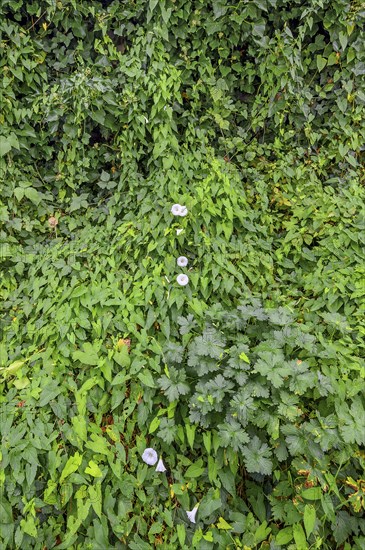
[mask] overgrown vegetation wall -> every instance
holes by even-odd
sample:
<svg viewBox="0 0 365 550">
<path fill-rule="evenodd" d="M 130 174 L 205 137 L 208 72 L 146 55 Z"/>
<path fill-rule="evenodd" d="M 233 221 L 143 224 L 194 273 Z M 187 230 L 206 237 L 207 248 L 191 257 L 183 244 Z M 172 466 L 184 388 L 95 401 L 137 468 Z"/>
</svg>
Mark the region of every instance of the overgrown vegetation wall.
<svg viewBox="0 0 365 550">
<path fill-rule="evenodd" d="M 0 547 L 6 549 L 187 549 L 361 549 L 365 548 L 364 414 L 364 280 L 365 6 L 360 1 L 208 0 L 145 0 L 101 2 L 86 0 L 2 0 L 0 8 L 1 96 L 0 130 L 2 307 L 0 361 Z M 156 472 L 154 450 L 163 463 Z"/>
</svg>

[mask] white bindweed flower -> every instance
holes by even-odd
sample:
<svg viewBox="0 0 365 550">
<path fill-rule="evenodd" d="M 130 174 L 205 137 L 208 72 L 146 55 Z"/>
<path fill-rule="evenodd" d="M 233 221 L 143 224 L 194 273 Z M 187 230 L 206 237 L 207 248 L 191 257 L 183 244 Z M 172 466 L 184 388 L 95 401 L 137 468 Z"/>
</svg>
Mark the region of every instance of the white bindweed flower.
<svg viewBox="0 0 365 550">
<path fill-rule="evenodd" d="M 188 276 L 184 274 L 179 274 L 176 279 L 179 285 L 182 286 L 186 286 L 188 284 L 189 280 Z"/>
<path fill-rule="evenodd" d="M 173 214 L 177 216 L 181 216 L 183 217 L 187 215 L 188 211 L 186 206 L 183 206 L 179 204 L 174 204 L 171 209 L 172 214 Z"/>
<path fill-rule="evenodd" d="M 157 452 L 154 449 L 150 448 L 146 448 L 142 455 L 142 460 L 149 465 L 153 465 L 157 462 L 158 458 Z"/>
<path fill-rule="evenodd" d="M 175 215 L 180 216 L 180 212 L 182 207 L 181 206 L 180 204 L 174 204 L 171 209 L 172 214 Z"/>
<path fill-rule="evenodd" d="M 198 508 L 198 505 L 197 505 L 190 511 L 186 511 L 188 518 L 191 522 L 195 524 L 196 523 L 195 519 Z"/>
<path fill-rule="evenodd" d="M 188 265 L 188 260 L 185 256 L 181 256 L 177 258 L 177 265 L 181 267 L 184 267 Z"/>
<path fill-rule="evenodd" d="M 161 458 L 159 460 L 155 471 L 158 472 L 164 472 L 166 471 L 166 467 L 165 467 L 163 462 Z"/>
<path fill-rule="evenodd" d="M 176 229 L 176 234 L 179 235 L 182 231 L 183 233 L 183 229 L 181 227 L 180 229 Z"/>
</svg>

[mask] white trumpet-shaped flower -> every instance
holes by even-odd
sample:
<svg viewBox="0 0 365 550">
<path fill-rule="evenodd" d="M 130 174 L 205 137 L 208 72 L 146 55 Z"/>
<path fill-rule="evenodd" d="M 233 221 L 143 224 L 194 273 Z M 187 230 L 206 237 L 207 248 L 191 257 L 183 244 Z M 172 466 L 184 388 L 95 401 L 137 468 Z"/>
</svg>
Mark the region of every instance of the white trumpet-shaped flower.
<svg viewBox="0 0 365 550">
<path fill-rule="evenodd" d="M 180 214 L 182 206 L 179 204 L 174 204 L 171 209 L 172 214 L 175 215 L 180 216 Z"/>
<path fill-rule="evenodd" d="M 181 267 L 184 267 L 188 265 L 188 260 L 185 256 L 181 256 L 177 258 L 177 265 Z"/>
<path fill-rule="evenodd" d="M 174 204 L 171 209 L 172 214 L 177 216 L 181 216 L 183 217 L 187 215 L 188 211 L 186 206 L 183 206 L 179 204 Z"/>
<path fill-rule="evenodd" d="M 146 448 L 142 455 L 142 460 L 149 465 L 153 465 L 157 462 L 158 458 L 157 452 L 154 449 L 150 448 Z"/>
<path fill-rule="evenodd" d="M 186 511 L 188 518 L 191 522 L 195 524 L 196 522 L 195 520 L 197 511 L 198 509 L 198 505 L 197 505 L 190 511 Z"/>
<path fill-rule="evenodd" d="M 183 274 L 179 274 L 176 279 L 179 285 L 181 286 L 185 286 L 187 285 L 189 281 L 189 277 L 187 275 Z"/>
<path fill-rule="evenodd" d="M 158 472 L 164 472 L 166 471 L 166 467 L 165 467 L 162 459 L 160 458 L 159 460 L 155 471 Z"/>
</svg>

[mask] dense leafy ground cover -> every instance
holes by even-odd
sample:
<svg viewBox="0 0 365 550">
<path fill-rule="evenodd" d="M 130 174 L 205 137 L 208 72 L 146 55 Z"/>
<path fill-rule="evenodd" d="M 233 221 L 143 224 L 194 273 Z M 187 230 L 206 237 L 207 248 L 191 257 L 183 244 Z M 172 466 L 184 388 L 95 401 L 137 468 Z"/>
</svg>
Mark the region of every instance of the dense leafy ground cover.
<svg viewBox="0 0 365 550">
<path fill-rule="evenodd" d="M 1 125 L 0 129 L 2 290 L 0 378 L 1 395 L 0 546 L 4 549 L 233 549 L 365 549 L 364 316 L 364 204 L 365 6 L 359 1 L 209 0 L 145 0 L 102 2 L 83 0 L 2 0 L 1 5 Z M 144 461 L 146 447 L 155 450 L 167 469 L 162 473 Z M 174 216 L 170 209 L 176 202 L 187 207 L 187 216 Z M 189 276 L 186 287 L 176 283 L 179 272 Z M 176 266 L 179 255 L 189 259 L 186 267 Z"/>
</svg>

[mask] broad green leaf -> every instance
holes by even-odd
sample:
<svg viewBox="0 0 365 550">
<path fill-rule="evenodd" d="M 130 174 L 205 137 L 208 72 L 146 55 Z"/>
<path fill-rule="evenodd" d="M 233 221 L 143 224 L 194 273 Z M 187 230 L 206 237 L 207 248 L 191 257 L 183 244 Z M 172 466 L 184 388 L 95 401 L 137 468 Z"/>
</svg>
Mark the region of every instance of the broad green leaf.
<svg viewBox="0 0 365 550">
<path fill-rule="evenodd" d="M 256 531 L 254 535 L 255 544 L 257 544 L 261 542 L 267 538 L 271 531 L 271 527 L 268 527 L 266 521 L 263 521 Z"/>
<path fill-rule="evenodd" d="M 137 376 L 140 381 L 146 386 L 150 387 L 151 388 L 155 388 L 156 386 L 155 381 L 150 371 L 146 369 L 143 369 L 145 370 L 139 372 Z"/>
<path fill-rule="evenodd" d="M 11 149 L 12 147 L 9 141 L 4 136 L 0 136 L 0 157 L 2 157 L 6 155 Z"/>
<path fill-rule="evenodd" d="M 88 474 L 89 474 L 94 477 L 102 477 L 102 472 L 97 463 L 92 460 L 90 460 L 88 465 L 85 469 L 85 473 Z"/>
<path fill-rule="evenodd" d="M 26 362 L 27 361 L 17 360 L 9 365 L 8 367 L 2 367 L 0 368 L 0 372 L 10 374 L 8 375 L 12 375 L 16 373 Z"/>
<path fill-rule="evenodd" d="M 216 481 L 217 477 L 218 470 L 217 463 L 214 457 L 210 456 L 208 456 L 208 477 L 210 482 L 213 483 Z"/>
<path fill-rule="evenodd" d="M 227 530 L 233 529 L 232 528 L 232 526 L 228 523 L 227 522 L 223 517 L 219 517 L 219 520 L 216 526 L 217 526 L 218 529 Z"/>
<path fill-rule="evenodd" d="M 275 539 L 276 544 L 280 545 L 281 546 L 286 544 L 290 542 L 293 538 L 293 529 L 290 525 L 289 527 L 282 528 L 276 536 Z"/>
<path fill-rule="evenodd" d="M 86 448 L 90 449 L 95 453 L 101 454 L 109 456 L 111 453 L 110 448 L 106 440 L 102 437 L 97 435 L 98 434 L 93 433 L 92 435 L 91 433 L 91 440 L 87 441 L 85 445 Z"/>
<path fill-rule="evenodd" d="M 75 454 L 68 459 L 62 472 L 60 478 L 59 483 L 61 483 L 72 473 L 77 471 L 82 462 L 82 455 L 80 455 L 77 451 Z"/>
<path fill-rule="evenodd" d="M 203 435 L 203 439 L 204 445 L 208 454 L 210 454 L 211 448 L 211 432 L 204 432 Z"/>
<path fill-rule="evenodd" d="M 197 426 L 196 425 L 192 425 L 185 423 L 185 427 L 187 438 L 188 441 L 191 449 L 193 450 L 194 446 L 194 442 L 196 429 Z"/>
<path fill-rule="evenodd" d="M 317 500 L 321 499 L 322 493 L 322 489 L 319 487 L 310 487 L 312 488 L 305 489 L 301 492 L 301 496 L 304 498 L 308 500 Z"/>
<path fill-rule="evenodd" d="M 185 473 L 185 477 L 187 478 L 191 477 L 193 478 L 200 477 L 203 473 L 205 469 L 203 465 L 203 461 L 204 460 L 200 459 L 194 463 L 189 466 Z"/>
<path fill-rule="evenodd" d="M 308 550 L 308 546 L 306 541 L 306 537 L 303 529 L 301 523 L 297 523 L 293 525 L 293 534 L 296 545 L 297 550 Z"/>
<path fill-rule="evenodd" d="M 307 540 L 313 531 L 315 525 L 316 519 L 316 510 L 315 510 L 314 506 L 306 504 L 304 510 L 304 524 L 307 538 Z"/>
<path fill-rule="evenodd" d="M 35 520 L 36 519 L 29 515 L 26 519 L 21 519 L 20 524 L 21 527 L 24 532 L 34 538 L 37 537 L 37 528 L 35 524 Z"/>
<path fill-rule="evenodd" d="M 321 56 L 319 55 L 317 55 L 316 59 L 317 63 L 317 67 L 319 72 L 321 72 L 326 65 L 327 64 L 327 60 Z"/>
<path fill-rule="evenodd" d="M 221 500 L 219 497 L 219 489 L 215 490 L 210 489 L 207 494 L 202 500 L 199 506 L 199 518 L 204 519 L 210 517 L 215 511 L 221 508 L 222 504 Z"/>
<path fill-rule="evenodd" d="M 88 488 L 89 495 L 91 504 L 95 512 L 100 519 L 102 515 L 102 498 L 101 485 L 102 484 L 98 483 L 95 485 L 90 485 Z"/>
<path fill-rule="evenodd" d="M 150 424 L 149 431 L 150 434 L 154 432 L 159 427 L 160 423 L 160 419 L 157 417 L 155 417 L 151 422 Z"/>
<path fill-rule="evenodd" d="M 38 205 L 40 203 L 41 199 L 37 190 L 31 187 L 29 187 L 24 189 L 24 195 L 31 200 L 34 204 Z"/>
<path fill-rule="evenodd" d="M 97 353 L 93 347 L 90 343 L 86 343 L 83 345 L 84 351 L 75 351 L 72 356 L 74 360 L 78 360 L 82 363 L 86 365 L 92 365 L 90 366 L 98 365 L 99 361 L 99 358 Z"/>
</svg>

